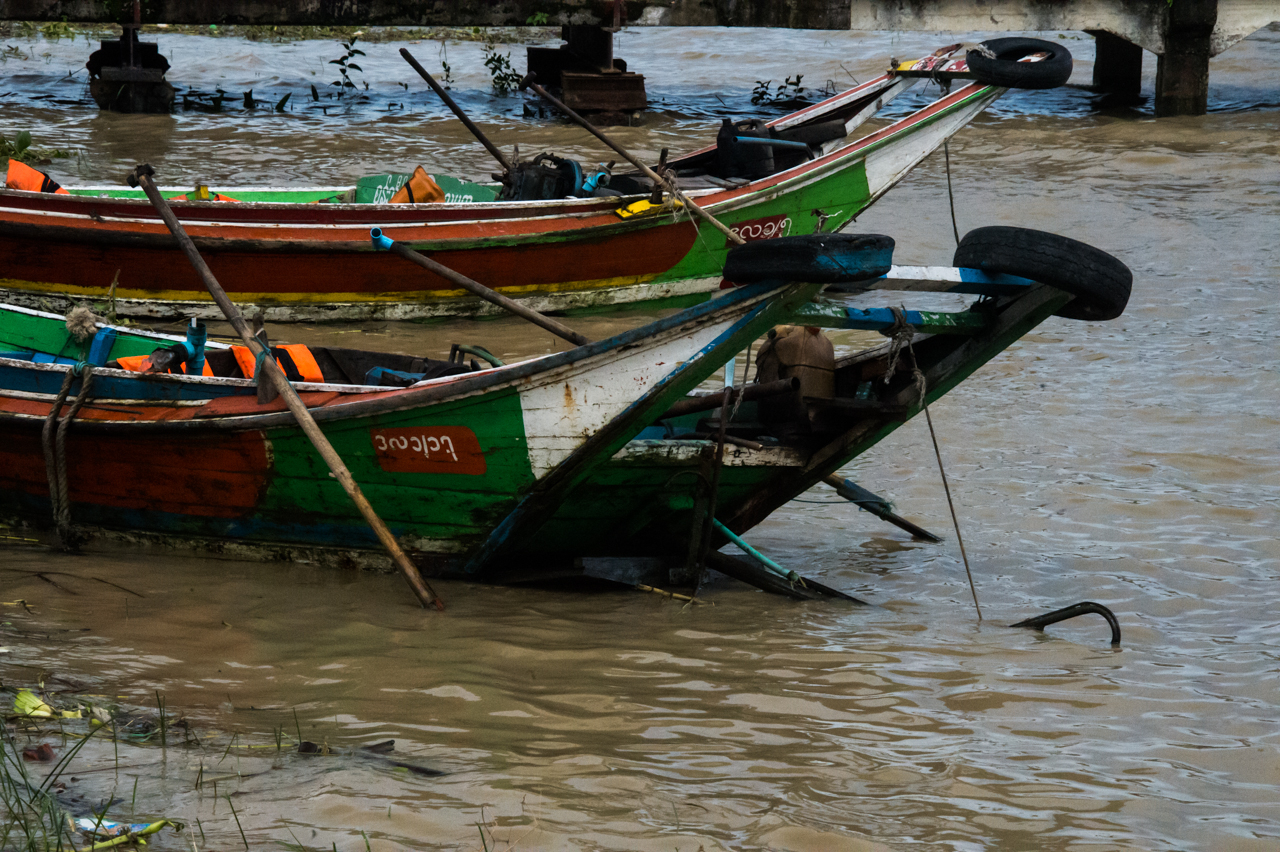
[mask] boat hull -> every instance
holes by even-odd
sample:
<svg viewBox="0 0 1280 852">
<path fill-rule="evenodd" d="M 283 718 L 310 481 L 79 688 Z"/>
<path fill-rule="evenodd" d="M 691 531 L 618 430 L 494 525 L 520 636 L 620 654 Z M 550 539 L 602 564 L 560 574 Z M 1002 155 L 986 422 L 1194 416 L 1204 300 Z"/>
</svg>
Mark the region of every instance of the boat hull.
<svg viewBox="0 0 1280 852">
<path fill-rule="evenodd" d="M 511 543 L 488 575 L 510 580 L 572 572 L 584 557 L 646 558 L 680 564 L 699 523 L 717 453 L 713 440 L 643 439 L 639 434 L 727 359 L 779 322 L 825 322 L 810 302 L 819 285 L 794 285 L 768 299 L 749 287 L 612 339 L 528 362 L 392 391 L 347 386 L 300 385 L 301 396 L 379 514 L 423 568 L 435 574 L 464 573 L 472 558 L 551 480 L 563 482 L 545 514 L 512 528 Z M 71 512 L 75 528 L 134 544 L 151 542 L 234 556 L 314 559 L 342 564 L 386 565 L 374 537 L 280 402 L 261 406 L 246 380 L 143 375 L 103 369 L 68 435 L 66 453 Z M 853 406 L 818 434 L 780 446 L 726 446 L 715 502 L 717 518 L 739 535 L 888 436 L 922 409 L 918 386 L 903 358 L 889 382 L 882 381 L 889 359 L 883 346 L 836 362 L 836 392 Z M 21 363 L 6 357 L 0 364 L 0 515 L 39 527 L 51 524 L 52 504 L 41 432 L 67 363 Z M 937 399 L 1071 300 L 1068 294 L 1026 281 L 1015 295 L 994 297 L 982 314 L 947 332 L 917 336 L 912 360 L 925 375 L 928 402 Z M 977 294 L 958 278 L 936 289 Z M 859 402 L 861 389 L 875 392 L 875 402 Z"/>
<path fill-rule="evenodd" d="M 419 205 L 336 205 L 203 202 L 177 203 L 174 208 L 208 264 L 233 299 L 273 321 L 307 320 L 394 319 L 486 313 L 497 310 L 444 280 L 373 248 L 368 238 L 371 226 L 469 277 L 543 311 L 702 296 L 724 285 L 720 274 L 729 246 L 723 235 L 677 211 L 619 218 L 616 199 L 568 199 L 550 202 Z M 0 191 L 0 299 L 53 311 L 84 300 L 113 303 L 115 314 L 159 317 L 218 317 L 218 311 L 165 227 L 145 201 Z M 699 203 L 749 240 L 838 231 L 1005 90 L 971 84 L 879 131 L 792 169 L 734 188 L 693 193 Z"/>
<path fill-rule="evenodd" d="M 611 339 L 527 362 L 389 391 L 351 386 L 300 386 L 301 396 L 375 509 L 407 549 L 426 562 L 457 570 L 453 556 L 476 548 L 536 485 L 586 457 L 572 472 L 581 479 L 600 473 L 635 434 L 743 347 L 812 298 L 820 284 L 774 284 L 749 287 Z M 303 432 L 279 403 L 259 404 L 248 380 L 157 376 L 105 369 L 95 373 L 89 401 L 80 410 L 65 442 L 66 487 L 76 527 L 120 536 L 264 550 L 356 552 L 378 548 L 377 540 Z M 39 526 L 53 516 L 42 430 L 53 406 L 52 390 L 68 372 L 65 363 L 24 363 L 5 357 L 0 407 L 0 514 Z M 596 544 L 579 536 L 521 551 L 556 559 L 606 547 L 608 527 L 600 527 Z M 173 385 L 187 385 L 189 394 L 172 394 Z M 78 395 L 84 380 L 76 380 L 70 393 Z"/>
</svg>

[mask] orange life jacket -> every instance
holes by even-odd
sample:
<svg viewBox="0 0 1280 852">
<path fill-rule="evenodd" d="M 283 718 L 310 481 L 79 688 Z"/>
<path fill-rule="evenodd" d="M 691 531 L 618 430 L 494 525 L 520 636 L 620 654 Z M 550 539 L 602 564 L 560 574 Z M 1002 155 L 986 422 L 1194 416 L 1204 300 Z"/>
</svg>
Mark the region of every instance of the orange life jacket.
<svg viewBox="0 0 1280 852">
<path fill-rule="evenodd" d="M 238 202 L 238 200 L 220 193 L 207 193 L 207 197 L 203 197 L 196 193 L 184 194 L 169 197 L 169 201 L 198 200 L 209 200 L 221 202 Z"/>
<path fill-rule="evenodd" d="M 71 194 L 46 174 L 14 159 L 9 159 L 5 188 L 36 192 L 63 194 Z"/>
<path fill-rule="evenodd" d="M 440 203 L 446 200 L 445 193 L 425 171 L 422 166 L 418 166 L 409 179 L 390 199 L 390 203 Z"/>
<path fill-rule="evenodd" d="M 325 382 L 322 370 L 306 345 L 300 344 L 272 346 L 272 353 L 287 353 L 303 382 L 321 383 Z M 242 346 L 232 346 L 232 352 L 245 377 L 250 379 L 254 377 L 257 355 L 256 351 Z M 287 376 L 289 371 L 278 354 L 275 359 Z"/>
<path fill-rule="evenodd" d="M 150 370 L 152 366 L 149 355 L 141 355 L 139 356 L 128 356 L 115 359 L 121 369 L 136 372 L 146 372 Z M 206 358 L 203 365 L 202 375 L 207 376 L 213 376 L 214 374 Z"/>
</svg>

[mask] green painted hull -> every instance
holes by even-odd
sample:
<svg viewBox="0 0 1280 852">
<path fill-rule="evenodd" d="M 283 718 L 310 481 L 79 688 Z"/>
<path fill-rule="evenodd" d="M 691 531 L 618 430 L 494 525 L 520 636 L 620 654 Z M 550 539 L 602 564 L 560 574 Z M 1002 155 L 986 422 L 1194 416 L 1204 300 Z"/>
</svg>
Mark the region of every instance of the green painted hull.
<svg viewBox="0 0 1280 852">
<path fill-rule="evenodd" d="M 641 432 L 734 354 L 778 323 L 821 315 L 810 304 L 818 285 L 793 285 L 767 298 L 735 293 L 631 333 L 556 356 L 398 392 L 308 392 L 303 398 L 379 514 L 417 560 L 434 573 L 462 572 L 477 549 L 493 549 L 495 570 L 506 579 L 571 568 L 583 557 L 655 557 L 679 561 L 697 521 L 714 455 L 713 441 L 648 439 Z M 95 400 L 85 407 L 68 443 L 73 522 L 82 528 L 134 541 L 142 539 L 244 555 L 332 557 L 340 561 L 381 562 L 372 533 L 289 415 L 259 411 L 249 382 L 225 379 L 151 378 L 105 370 L 95 377 Z M 786 446 L 729 449 L 716 498 L 716 517 L 739 535 L 889 435 L 921 410 L 912 379 L 900 371 L 890 384 L 867 380 L 857 356 L 837 366 L 838 393 L 853 398 L 869 388 L 879 402 Z M 48 524 L 51 512 L 38 431 L 66 367 L 0 363 L 0 512 L 38 526 Z M 995 301 L 982 320 L 939 324 L 962 332 L 921 337 L 914 346 L 934 401 L 1065 304 L 1070 297 L 1039 284 Z M 64 348 L 55 319 L 0 313 L 0 340 L 42 341 Z M 139 386 L 167 387 L 176 383 L 193 390 L 190 403 L 138 400 Z M 427 458 L 428 442 L 450 436 L 452 459 Z M 38 380 L 26 393 L 15 393 L 19 375 Z M 535 498 L 542 492 L 553 497 L 540 513 Z M 743 404 L 744 420 L 754 416 L 751 402 Z M 611 386 L 639 388 L 614 395 Z M 141 335 L 131 346 L 154 345 Z M 653 374 L 647 363 L 669 365 Z"/>
</svg>

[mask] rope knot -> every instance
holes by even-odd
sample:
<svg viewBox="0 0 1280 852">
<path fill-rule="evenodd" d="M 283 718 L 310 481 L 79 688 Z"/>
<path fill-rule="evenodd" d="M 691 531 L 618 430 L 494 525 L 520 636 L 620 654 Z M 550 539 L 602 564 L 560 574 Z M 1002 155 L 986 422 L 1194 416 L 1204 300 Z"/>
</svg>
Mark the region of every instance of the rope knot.
<svg viewBox="0 0 1280 852">
<path fill-rule="evenodd" d="M 889 307 L 894 319 L 894 325 L 887 329 L 881 330 L 881 334 L 890 338 L 890 347 L 888 355 L 888 362 L 883 380 L 885 384 L 889 384 L 897 369 L 898 361 L 903 350 L 910 347 L 916 329 L 907 322 L 905 311 L 901 307 Z"/>
<path fill-rule="evenodd" d="M 881 333 L 891 337 L 887 366 L 883 382 L 888 384 L 896 372 L 900 355 L 905 349 L 911 357 L 911 370 L 918 397 L 918 403 L 923 406 L 926 392 L 926 379 L 919 367 L 912 345 L 916 329 L 907 322 L 905 310 L 900 307 L 889 307 L 894 317 L 894 325 Z"/>
<path fill-rule="evenodd" d="M 261 371 L 264 363 L 268 355 L 269 350 L 265 347 L 259 350 L 255 359 L 254 374 L 253 379 L 254 377 L 255 382 L 260 380 Z"/>
<path fill-rule="evenodd" d="M 104 321 L 101 317 L 97 316 L 87 304 L 81 304 L 72 308 L 66 316 L 66 326 L 68 331 L 77 342 L 83 344 L 97 333 L 97 324 Z"/>
</svg>

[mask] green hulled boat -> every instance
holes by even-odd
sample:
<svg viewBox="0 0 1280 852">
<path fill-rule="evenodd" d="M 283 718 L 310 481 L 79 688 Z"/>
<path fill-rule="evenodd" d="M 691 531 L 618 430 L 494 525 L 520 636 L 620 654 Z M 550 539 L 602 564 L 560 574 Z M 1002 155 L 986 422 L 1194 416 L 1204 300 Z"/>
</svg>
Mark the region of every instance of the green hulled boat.
<svg viewBox="0 0 1280 852">
<path fill-rule="evenodd" d="M 706 541 L 713 551 L 867 450 L 1055 312 L 1094 320 L 1118 315 L 1128 297 L 1128 271 L 1110 256 L 1063 238 L 1015 229 L 979 229 L 961 243 L 958 268 L 893 268 L 891 239 L 840 235 L 793 238 L 750 244 L 732 252 L 725 274 L 745 284 L 695 307 L 603 341 L 511 365 L 451 369 L 431 379 L 428 360 L 311 347 L 324 381 L 295 383 L 303 399 L 375 508 L 417 562 L 430 573 L 510 580 L 579 572 L 603 560 L 680 567 Z M 253 379 L 239 377 L 224 345 L 208 343 L 201 356 L 224 376 L 119 370 L 123 359 L 181 345 L 181 339 L 93 323 L 77 341 L 61 316 L 11 306 L 0 311 L 0 512 L 34 526 L 51 525 L 56 494 L 65 492 L 75 536 L 169 544 L 240 555 L 382 562 L 375 539 L 281 402 L 260 404 Z M 713 396 L 690 394 L 735 356 L 781 325 L 888 331 L 893 340 L 832 361 L 816 385 L 784 357 L 751 384 Z M 974 294 L 978 301 L 959 313 L 857 307 L 848 300 L 881 290 Z M 42 439 L 42 430 L 76 404 L 63 448 Z M 1081 265 L 1082 248 L 1105 260 L 1097 269 Z"/>
</svg>

